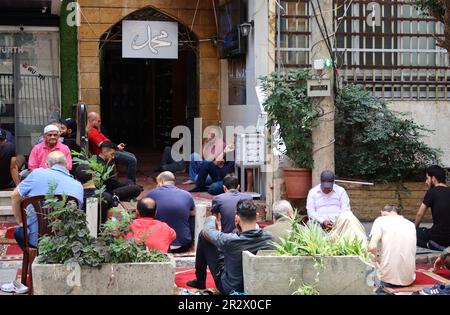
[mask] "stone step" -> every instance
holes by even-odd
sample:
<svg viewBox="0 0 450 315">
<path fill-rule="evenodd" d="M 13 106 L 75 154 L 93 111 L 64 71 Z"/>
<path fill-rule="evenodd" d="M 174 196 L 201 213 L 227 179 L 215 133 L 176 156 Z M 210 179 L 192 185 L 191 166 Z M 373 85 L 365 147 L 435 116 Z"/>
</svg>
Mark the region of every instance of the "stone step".
<svg viewBox="0 0 450 315">
<path fill-rule="evenodd" d="M 7 205 L 9 206 L 0 206 L 0 217 L 3 216 L 12 216 L 13 214 L 12 208 L 11 205 Z M 1 222 L 1 218 L 0 220 Z"/>
<path fill-rule="evenodd" d="M 0 191 L 0 206 L 10 206 L 11 204 L 11 195 L 12 191 Z"/>
</svg>

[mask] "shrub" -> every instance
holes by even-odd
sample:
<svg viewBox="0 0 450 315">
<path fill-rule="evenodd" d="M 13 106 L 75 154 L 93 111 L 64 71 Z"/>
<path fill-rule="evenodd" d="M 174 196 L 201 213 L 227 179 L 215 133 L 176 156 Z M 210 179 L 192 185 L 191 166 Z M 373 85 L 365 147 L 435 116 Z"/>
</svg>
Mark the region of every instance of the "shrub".
<svg viewBox="0 0 450 315">
<path fill-rule="evenodd" d="M 439 151 L 423 143 L 422 138 L 431 131 L 417 124 L 412 120 L 406 118 L 404 114 L 389 109 L 386 102 L 382 99 L 373 96 L 363 88 L 352 85 L 348 85 L 343 88 L 336 99 L 336 114 L 335 135 L 336 141 L 335 150 L 336 172 L 339 176 L 365 179 L 377 182 L 388 181 L 399 181 L 412 178 L 423 171 L 429 165 L 438 163 Z"/>
<path fill-rule="evenodd" d="M 310 98 L 307 95 L 307 88 L 306 81 L 310 76 L 308 70 L 303 69 L 299 70 L 292 70 L 284 74 L 278 74 L 275 72 L 266 77 L 261 78 L 261 85 L 263 90 L 268 96 L 263 105 L 268 114 L 269 118 L 267 124 L 270 127 L 279 125 L 279 131 L 286 149 L 287 156 L 292 160 L 294 167 L 305 168 L 312 168 L 313 164 L 312 153 L 312 130 L 318 121 L 318 115 L 313 109 L 313 105 Z"/>
<path fill-rule="evenodd" d="M 45 264 L 64 264 L 75 261 L 80 265 L 85 265 L 95 267 L 103 263 L 146 262 L 155 262 L 168 261 L 167 255 L 156 251 L 149 251 L 144 242 L 135 242 L 134 238 L 124 238 L 130 232 L 128 228 L 135 216 L 131 212 L 124 210 L 121 211 L 122 221 L 111 220 L 102 226 L 102 231 L 100 237 L 96 239 L 90 236 L 86 221 L 86 215 L 83 211 L 78 209 L 75 203 L 71 202 L 59 201 L 51 196 L 46 198 L 45 206 L 53 208 L 49 215 L 49 219 L 52 235 L 42 237 L 39 242 L 39 262 Z"/>
</svg>

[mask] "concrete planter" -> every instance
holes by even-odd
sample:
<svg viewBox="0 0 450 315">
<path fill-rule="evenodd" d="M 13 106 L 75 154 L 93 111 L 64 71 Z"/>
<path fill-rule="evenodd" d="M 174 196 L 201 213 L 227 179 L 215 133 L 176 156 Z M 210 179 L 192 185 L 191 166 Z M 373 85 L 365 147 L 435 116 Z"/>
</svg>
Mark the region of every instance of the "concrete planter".
<svg viewBox="0 0 450 315">
<path fill-rule="evenodd" d="M 373 283 L 374 267 L 366 263 L 356 256 L 323 257 L 323 269 L 314 267 L 315 259 L 311 256 L 275 256 L 273 251 L 261 251 L 254 255 L 247 251 L 243 251 L 243 260 L 244 288 L 249 295 L 290 295 L 295 291 L 303 284 L 307 284 L 314 285 L 317 272 L 320 271 L 319 280 L 317 287 L 321 295 L 367 295 L 373 293 Z M 295 283 L 289 287 L 290 279 L 295 279 Z"/>
<path fill-rule="evenodd" d="M 136 263 L 104 264 L 97 268 L 83 266 L 79 269 L 75 267 L 66 266 L 61 264 L 41 264 L 37 263 L 38 259 L 35 260 L 32 266 L 33 278 L 33 287 L 35 295 L 170 295 L 174 294 L 175 261 L 172 255 L 169 255 L 170 261 L 166 262 L 148 263 Z"/>
</svg>

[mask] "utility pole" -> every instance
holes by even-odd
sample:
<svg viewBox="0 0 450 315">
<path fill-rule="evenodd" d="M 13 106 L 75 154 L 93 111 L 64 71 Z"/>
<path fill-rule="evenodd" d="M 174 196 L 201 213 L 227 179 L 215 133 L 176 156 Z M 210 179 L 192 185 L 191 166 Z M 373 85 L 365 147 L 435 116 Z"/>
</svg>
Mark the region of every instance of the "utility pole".
<svg viewBox="0 0 450 315">
<path fill-rule="evenodd" d="M 330 80 L 331 84 L 330 89 L 330 96 L 317 98 L 313 98 L 313 102 L 316 110 L 320 115 L 318 126 L 314 128 L 312 132 L 313 150 L 313 156 L 314 164 L 312 174 L 312 180 L 313 186 L 320 183 L 320 173 L 326 169 L 335 171 L 334 146 L 334 119 L 335 115 L 334 94 L 334 67 L 325 67 L 323 70 L 317 71 L 312 66 L 312 75 L 321 75 L 321 80 Z M 314 65 L 314 60 L 324 59 L 332 59 L 326 42 L 330 41 L 333 50 L 333 26 L 334 22 L 333 9 L 333 0 L 310 0 L 311 16 L 311 47 L 310 59 L 311 65 Z"/>
</svg>

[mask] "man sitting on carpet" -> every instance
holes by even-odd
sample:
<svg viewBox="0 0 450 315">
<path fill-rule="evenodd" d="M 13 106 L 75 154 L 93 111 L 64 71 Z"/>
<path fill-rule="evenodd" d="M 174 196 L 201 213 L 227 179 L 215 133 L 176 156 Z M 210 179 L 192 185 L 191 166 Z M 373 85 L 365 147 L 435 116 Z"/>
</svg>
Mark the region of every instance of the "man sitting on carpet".
<svg viewBox="0 0 450 315">
<path fill-rule="evenodd" d="M 166 171 L 158 175 L 157 180 L 157 187 L 146 195 L 156 202 L 156 211 L 157 209 L 156 219 L 166 223 L 176 232 L 176 238 L 170 247 L 170 252 L 175 253 L 183 253 L 189 251 L 192 245 L 195 225 L 195 204 L 192 196 L 190 193 L 175 186 L 175 176 L 173 173 Z"/>
<path fill-rule="evenodd" d="M 249 251 L 255 254 L 260 250 L 276 249 L 272 244 L 273 238 L 271 233 L 262 229 L 256 229 L 257 215 L 257 208 L 252 200 L 240 200 L 237 205 L 237 213 L 235 217 L 236 225 L 240 233 L 224 233 L 217 230 L 216 216 L 210 216 L 206 219 L 202 233 L 204 240 L 213 244 L 222 254 L 218 256 L 215 263 L 208 266 L 214 278 L 216 286 L 222 294 L 229 294 L 234 292 L 241 293 L 244 291 L 242 259 L 242 251 Z"/>
<path fill-rule="evenodd" d="M 289 237 L 291 233 L 292 229 L 292 225 L 290 219 L 294 217 L 294 211 L 291 204 L 286 200 L 278 200 L 273 205 L 272 212 L 273 216 L 274 224 L 268 226 L 264 228 L 267 231 L 271 232 L 276 242 L 281 243 L 281 238 L 285 239 Z"/>
<path fill-rule="evenodd" d="M 446 180 L 446 175 L 445 171 L 442 167 L 435 165 L 428 167 L 426 174 L 426 184 L 429 188 L 425 196 L 416 216 L 415 223 L 417 230 L 417 245 L 421 247 L 427 248 L 438 249 L 432 247 L 445 247 L 450 246 L 450 188 L 445 184 Z M 433 226 L 429 229 L 420 227 L 421 222 L 428 208 L 431 208 L 433 222 Z"/>
<path fill-rule="evenodd" d="M 410 286 L 415 280 L 415 274 L 416 266 L 415 262 L 416 252 L 416 233 L 414 224 L 399 214 L 400 210 L 398 206 L 392 205 L 386 205 L 381 212 L 381 216 L 374 221 L 371 232 L 371 238 L 368 249 L 374 256 L 376 271 L 375 284 L 382 287 Z M 381 244 L 379 257 L 377 257 L 377 249 L 379 241 Z"/>
<path fill-rule="evenodd" d="M 224 177 L 223 184 L 224 193 L 213 198 L 211 211 L 214 216 L 216 216 L 218 222 L 220 222 L 220 230 L 224 233 L 231 233 L 235 231 L 236 227 L 235 216 L 236 218 L 236 207 L 238 202 L 245 199 L 252 200 L 252 194 L 238 192 L 240 187 L 238 178 L 234 174 L 230 174 Z M 197 243 L 195 266 L 196 270 L 196 279 L 186 282 L 189 286 L 200 289 L 205 289 L 207 272 L 207 265 L 214 265 L 217 259 L 217 248 L 212 244 L 204 240 L 204 237 L 200 234 L 199 236 L 202 240 Z"/>
<path fill-rule="evenodd" d="M 133 237 L 138 242 L 144 241 L 149 251 L 154 249 L 164 253 L 168 252 L 170 244 L 176 239 L 176 232 L 165 223 L 155 219 L 156 213 L 156 204 L 154 200 L 150 198 L 144 198 L 138 202 L 137 207 L 139 218 L 135 219 L 130 226 L 131 232 L 126 237 Z"/>
<path fill-rule="evenodd" d="M 306 206 L 309 219 L 318 222 L 326 230 L 331 230 L 339 214 L 345 211 L 351 211 L 349 198 L 345 189 L 335 184 L 335 176 L 333 172 L 329 170 L 326 170 L 321 173 L 321 184 L 314 187 L 308 193 Z"/>
<path fill-rule="evenodd" d="M 30 173 L 16 188 L 11 195 L 11 200 L 13 212 L 16 220 L 19 226 L 15 231 L 14 236 L 19 246 L 24 250 L 24 233 L 22 225 L 21 210 L 20 204 L 23 199 L 34 196 L 45 195 L 49 194 L 49 187 L 55 187 L 53 194 L 60 195 L 65 195 L 74 197 L 78 200 L 80 209 L 83 205 L 83 186 L 71 176 L 67 168 L 67 160 L 63 152 L 55 151 L 47 155 L 46 166 L 49 168 L 39 168 Z M 33 211 L 29 211 L 27 216 L 28 230 L 28 239 L 30 246 L 37 247 L 38 241 L 38 225 L 37 218 Z"/>
</svg>

